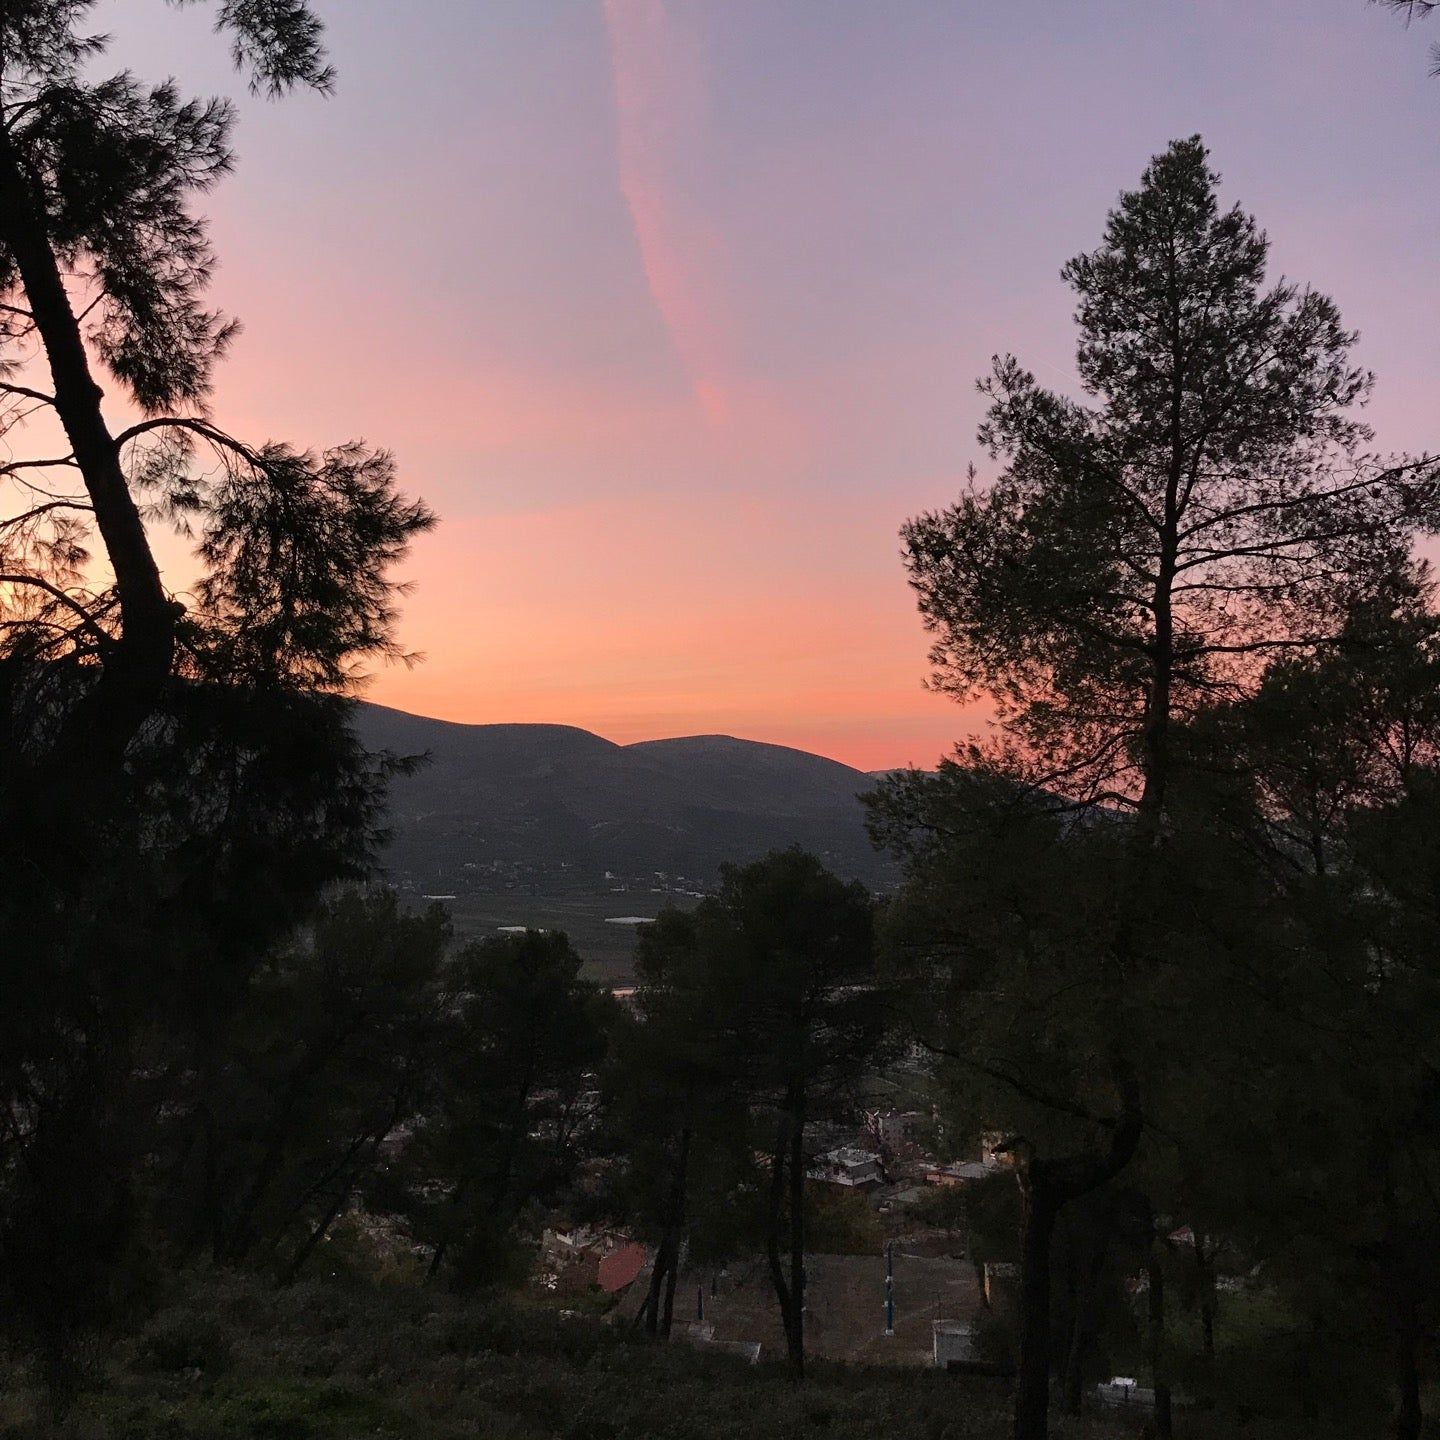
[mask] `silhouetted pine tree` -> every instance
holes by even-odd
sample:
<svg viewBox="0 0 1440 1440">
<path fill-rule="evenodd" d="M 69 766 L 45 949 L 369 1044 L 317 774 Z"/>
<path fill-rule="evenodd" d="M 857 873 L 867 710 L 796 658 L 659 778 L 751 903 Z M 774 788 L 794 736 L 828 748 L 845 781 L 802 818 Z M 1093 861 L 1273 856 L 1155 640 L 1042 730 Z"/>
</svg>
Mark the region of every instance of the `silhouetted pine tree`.
<svg viewBox="0 0 1440 1440">
<path fill-rule="evenodd" d="M 62 1372 L 69 1333 L 113 1299 L 136 1210 L 131 1171 L 186 1035 L 202 1046 L 264 948 L 309 909 L 326 883 L 363 872 L 372 849 L 386 768 L 350 735 L 344 697 L 365 661 L 395 654 L 393 564 L 432 517 L 397 492 L 390 457 L 352 442 L 319 452 L 234 437 L 210 417 L 211 373 L 235 326 L 203 303 L 213 255 L 193 202 L 231 167 L 231 107 L 222 100 L 186 100 L 173 82 L 148 87 L 127 73 L 106 76 L 89 0 L 8 0 L 0 9 L 0 431 L 6 438 L 0 535 L 0 904 L 0 1086 L 7 1123 L 0 1141 L 0 1276 L 6 1319 L 24 1327 Z M 256 89 L 329 88 L 318 22 L 303 0 L 224 0 L 215 18 Z M 157 526 L 192 536 L 201 576 L 184 602 L 166 587 L 151 544 Z"/>
<path fill-rule="evenodd" d="M 1285 282 L 1266 287 L 1267 238 L 1239 208 L 1222 211 L 1204 145 L 1195 138 L 1172 143 L 1110 214 L 1101 248 L 1072 260 L 1062 273 L 1077 295 L 1079 399 L 1042 389 L 1014 358 L 1000 358 L 981 388 L 992 402 L 979 437 L 1003 468 L 989 488 L 973 487 L 953 508 L 912 521 L 904 533 L 909 572 L 933 643 L 934 687 L 961 700 L 988 694 L 998 703 L 999 740 L 973 760 L 1023 792 L 1081 809 L 1109 805 L 1126 813 L 1124 861 L 1088 984 L 1109 1034 L 1085 1083 L 1110 1088 L 1103 1143 L 1059 1156 L 1025 1150 L 1018 1166 L 1026 1199 L 1017 1438 L 1035 1440 L 1046 1434 L 1049 1388 L 1048 1241 L 1060 1208 L 1124 1169 L 1139 1142 L 1142 1095 L 1130 1046 L 1132 998 L 1143 992 L 1160 933 L 1148 921 L 1175 770 L 1173 728 L 1215 697 L 1249 694 L 1270 656 L 1330 641 L 1343 629 L 1347 602 L 1380 582 L 1420 525 L 1433 525 L 1436 501 L 1433 466 L 1377 464 L 1362 452 L 1370 434 L 1352 414 L 1371 382 L 1350 360 L 1351 337 L 1329 298 Z"/>
</svg>

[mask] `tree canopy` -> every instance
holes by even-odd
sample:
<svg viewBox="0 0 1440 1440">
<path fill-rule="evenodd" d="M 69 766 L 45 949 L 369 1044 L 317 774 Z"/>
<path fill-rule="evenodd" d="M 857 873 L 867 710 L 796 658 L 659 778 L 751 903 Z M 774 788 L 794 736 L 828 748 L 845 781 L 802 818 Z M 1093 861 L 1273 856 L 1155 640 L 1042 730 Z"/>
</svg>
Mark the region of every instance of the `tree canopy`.
<svg viewBox="0 0 1440 1440">
<path fill-rule="evenodd" d="M 1047 1433 L 1051 1232 L 1065 1206 L 1120 1175 L 1138 1152 L 1143 1126 L 1164 1114 L 1183 1052 L 1172 1018 L 1200 1000 L 1217 1002 L 1228 967 L 1257 962 L 1256 946 L 1275 938 L 1262 883 L 1204 829 L 1188 831 L 1199 755 L 1179 738 L 1217 710 L 1251 703 L 1287 656 L 1316 660 L 1350 643 L 1354 617 L 1389 597 L 1417 536 L 1437 522 L 1436 466 L 1428 460 L 1380 459 L 1356 410 L 1371 389 L 1334 302 L 1307 287 L 1267 279 L 1268 239 L 1246 212 L 1220 206 L 1218 177 L 1198 136 L 1171 144 L 1109 214 L 1101 247 L 1071 260 L 1061 273 L 1076 295 L 1078 395 L 1044 389 L 1013 357 L 999 357 L 981 389 L 991 402 L 979 438 L 1001 468 L 987 486 L 976 478 L 955 506 L 905 527 L 905 558 L 932 644 L 933 686 L 964 701 L 986 695 L 996 706 L 995 734 L 934 776 L 902 775 L 883 785 L 873 805 L 876 834 L 904 860 L 911 880 L 900 909 L 910 974 L 929 972 L 918 994 L 949 993 L 950 1008 L 927 1013 L 952 1024 L 950 1047 L 964 1070 L 1007 1087 L 1030 1112 L 1016 1164 L 1025 1198 L 1018 1437 L 1033 1440 Z M 1195 919 L 1244 915 L 1240 927 Z"/>
<path fill-rule="evenodd" d="M 197 1039 L 212 1038 L 255 968 L 316 905 L 326 885 L 366 875 L 378 837 L 388 759 L 367 754 L 349 730 L 347 700 L 367 664 L 397 656 L 395 564 L 433 516 L 399 491 L 390 455 L 355 441 L 318 448 L 232 436 L 212 415 L 214 378 L 237 327 L 205 301 L 214 258 L 198 202 L 233 166 L 231 104 L 104 70 L 107 37 L 94 32 L 91 0 L 17 0 L 0 11 L 0 549 L 0 870 L 24 880 L 0 893 L 0 954 L 13 1003 L 0 1020 L 0 1088 L 11 1123 L 0 1138 L 0 1189 L 16 1222 L 7 1253 L 63 1255 L 48 1293 L 17 1289 L 9 1312 L 58 1362 L 76 1324 L 104 1309 L 140 1207 L 135 1170 L 157 1097 L 142 1075 L 167 1075 Z M 253 87 L 270 94 L 331 85 L 319 20 L 304 0 L 224 0 L 214 18 Z M 160 574 L 154 540 L 167 527 L 192 542 L 195 570 L 178 579 Z"/>
<path fill-rule="evenodd" d="M 1354 338 L 1327 297 L 1287 281 L 1266 285 L 1268 241 L 1251 216 L 1218 203 L 1218 178 L 1198 137 L 1169 146 L 1110 214 L 1102 247 L 1070 261 L 1061 273 L 1077 296 L 1079 399 L 1042 388 L 1014 357 L 1000 357 L 980 388 L 991 402 L 979 439 L 1003 468 L 988 487 L 976 482 L 953 508 L 913 520 L 904 531 L 907 563 L 933 643 L 934 686 L 962 701 L 988 694 L 998 706 L 1005 767 L 1063 796 L 1155 809 L 1163 803 L 1168 726 L 1218 694 L 1244 693 L 1272 653 L 1323 642 L 1342 625 L 1347 599 L 1388 576 L 1414 526 L 1434 521 L 1434 468 L 1423 463 L 1382 463 L 1363 450 L 1372 435 L 1354 413 L 1372 381 L 1349 357 Z"/>
</svg>

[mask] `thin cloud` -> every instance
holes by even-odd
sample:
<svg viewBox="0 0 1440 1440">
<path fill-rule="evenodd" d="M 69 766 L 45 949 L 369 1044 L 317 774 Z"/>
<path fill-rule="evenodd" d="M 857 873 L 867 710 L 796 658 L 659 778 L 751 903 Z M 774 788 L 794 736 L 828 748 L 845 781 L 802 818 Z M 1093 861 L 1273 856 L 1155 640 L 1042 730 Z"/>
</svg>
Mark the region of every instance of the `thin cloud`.
<svg viewBox="0 0 1440 1440">
<path fill-rule="evenodd" d="M 631 215 L 648 287 L 699 405 L 709 421 L 718 426 L 729 420 L 733 350 L 721 307 L 714 300 L 715 277 L 721 272 L 723 252 L 718 234 L 683 203 L 683 171 L 705 122 L 707 106 L 702 51 L 695 29 L 677 21 L 664 0 L 604 0 L 617 114 L 619 182 Z"/>
</svg>

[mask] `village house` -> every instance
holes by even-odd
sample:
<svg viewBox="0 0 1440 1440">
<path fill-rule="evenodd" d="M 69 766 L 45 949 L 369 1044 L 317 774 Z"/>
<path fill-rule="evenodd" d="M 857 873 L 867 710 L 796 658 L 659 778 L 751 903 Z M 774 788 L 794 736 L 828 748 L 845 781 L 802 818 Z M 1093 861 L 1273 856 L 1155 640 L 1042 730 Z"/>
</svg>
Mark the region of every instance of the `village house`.
<svg viewBox="0 0 1440 1440">
<path fill-rule="evenodd" d="M 595 1287 L 609 1294 L 617 1294 L 633 1282 L 648 1262 L 649 1254 L 647 1247 L 623 1234 L 583 1226 L 570 1230 L 546 1229 L 542 1234 L 541 1261 L 554 1275 L 556 1289 L 572 1293 Z"/>
<path fill-rule="evenodd" d="M 878 1153 L 851 1146 L 842 1146 L 819 1156 L 808 1172 L 808 1179 L 850 1190 L 867 1190 L 880 1187 L 885 1181 Z"/>
<path fill-rule="evenodd" d="M 933 1165 L 926 1169 L 924 1179 L 926 1184 L 945 1187 L 967 1187 L 988 1178 L 995 1173 L 998 1167 L 983 1161 L 964 1161 Z"/>
</svg>

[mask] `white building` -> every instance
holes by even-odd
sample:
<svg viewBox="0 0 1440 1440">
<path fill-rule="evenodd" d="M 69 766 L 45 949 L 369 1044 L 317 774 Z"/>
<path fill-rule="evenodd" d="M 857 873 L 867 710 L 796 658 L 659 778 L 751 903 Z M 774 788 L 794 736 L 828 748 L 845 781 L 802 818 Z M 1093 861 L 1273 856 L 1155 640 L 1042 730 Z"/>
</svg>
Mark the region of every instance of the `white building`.
<svg viewBox="0 0 1440 1440">
<path fill-rule="evenodd" d="M 863 1189 L 876 1187 L 884 1183 L 879 1154 L 849 1146 L 838 1148 L 820 1156 L 808 1173 L 810 1179 L 850 1189 Z"/>
</svg>

